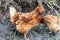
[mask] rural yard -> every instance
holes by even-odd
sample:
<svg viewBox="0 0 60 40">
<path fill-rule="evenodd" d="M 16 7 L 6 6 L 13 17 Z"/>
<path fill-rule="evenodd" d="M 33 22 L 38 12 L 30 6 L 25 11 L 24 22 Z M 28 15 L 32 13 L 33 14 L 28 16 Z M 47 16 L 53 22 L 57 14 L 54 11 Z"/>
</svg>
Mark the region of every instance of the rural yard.
<svg viewBox="0 0 60 40">
<path fill-rule="evenodd" d="M 58 17 L 58 15 L 60 12 L 60 0 L 56 0 L 49 3 L 49 1 L 45 0 L 40 1 L 42 0 L 37 0 L 37 3 L 36 0 L 31 1 L 33 0 L 0 0 L 0 40 L 24 40 L 24 35 L 20 33 L 16 30 L 15 25 L 12 24 L 10 20 L 10 17 L 9 8 L 11 5 L 15 7 L 16 8 L 18 12 L 25 12 L 25 13 L 33 11 L 38 5 L 44 5 L 42 6 L 46 9 L 45 10 L 42 14 L 42 17 L 48 14 L 48 13 L 54 15 Z M 55 32 L 57 33 L 54 32 L 50 33 L 50 32 L 45 24 L 41 24 L 35 29 L 30 30 L 28 34 L 27 35 L 27 40 L 60 40 L 60 32 Z M 50 4 L 51 4 L 51 5 L 50 6 Z"/>
</svg>

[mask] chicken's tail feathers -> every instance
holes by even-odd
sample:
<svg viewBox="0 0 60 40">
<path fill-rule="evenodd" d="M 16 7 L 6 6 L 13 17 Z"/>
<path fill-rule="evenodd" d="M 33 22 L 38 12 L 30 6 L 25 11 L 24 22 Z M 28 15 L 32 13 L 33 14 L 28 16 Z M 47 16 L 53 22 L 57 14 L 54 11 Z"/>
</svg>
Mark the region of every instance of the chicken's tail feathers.
<svg viewBox="0 0 60 40">
<path fill-rule="evenodd" d="M 11 15 L 11 17 L 15 14 L 16 10 L 12 5 L 10 8 L 9 6 L 10 17 Z"/>
</svg>

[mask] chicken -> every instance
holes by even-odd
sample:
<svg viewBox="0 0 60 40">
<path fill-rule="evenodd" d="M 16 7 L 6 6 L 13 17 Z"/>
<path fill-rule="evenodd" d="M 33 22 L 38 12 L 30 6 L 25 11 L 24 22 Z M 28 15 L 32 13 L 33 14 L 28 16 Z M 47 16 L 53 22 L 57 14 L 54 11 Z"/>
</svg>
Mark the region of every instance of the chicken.
<svg viewBox="0 0 60 40">
<path fill-rule="evenodd" d="M 33 28 L 34 28 L 40 24 L 41 17 L 41 13 L 44 11 L 45 11 L 43 7 L 44 6 L 40 6 L 36 7 L 32 12 L 24 13 L 15 11 L 17 10 L 12 6 L 10 7 L 9 8 L 10 14 L 11 22 L 16 25 L 16 27 L 17 31 L 23 34 L 24 34 L 24 38 L 26 38 L 27 33 Z"/>
<path fill-rule="evenodd" d="M 60 17 L 58 20 L 57 16 L 49 15 L 47 15 L 42 18 L 42 22 L 46 24 L 50 31 L 57 32 L 59 32 L 60 30 L 60 26 L 57 25 L 60 25 Z"/>
</svg>

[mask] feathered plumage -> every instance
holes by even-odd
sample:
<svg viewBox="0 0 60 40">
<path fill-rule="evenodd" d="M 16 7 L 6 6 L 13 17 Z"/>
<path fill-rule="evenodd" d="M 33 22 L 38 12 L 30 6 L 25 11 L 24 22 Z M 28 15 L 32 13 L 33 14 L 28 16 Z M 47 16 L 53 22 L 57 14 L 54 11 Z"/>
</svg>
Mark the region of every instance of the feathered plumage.
<svg viewBox="0 0 60 40">
<path fill-rule="evenodd" d="M 60 26 L 58 26 L 60 22 L 60 17 L 58 20 L 57 16 L 51 15 L 47 15 L 42 18 L 42 22 L 46 24 L 50 31 L 52 31 L 56 32 L 60 31 Z"/>
<path fill-rule="evenodd" d="M 40 24 L 41 16 L 41 14 L 44 10 L 43 6 L 37 7 L 31 12 L 26 13 L 18 12 L 17 12 L 15 8 L 11 6 L 10 8 L 9 6 L 10 14 L 11 22 L 16 25 L 16 27 L 17 31 L 25 35 L 26 38 L 26 35 L 29 31 L 30 30 L 39 24 Z"/>
</svg>

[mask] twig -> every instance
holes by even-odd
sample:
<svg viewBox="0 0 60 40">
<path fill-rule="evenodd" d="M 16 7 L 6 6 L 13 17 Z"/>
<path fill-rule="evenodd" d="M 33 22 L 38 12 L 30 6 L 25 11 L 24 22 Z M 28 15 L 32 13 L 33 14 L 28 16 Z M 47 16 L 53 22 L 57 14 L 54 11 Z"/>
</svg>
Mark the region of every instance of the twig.
<svg viewBox="0 0 60 40">
<path fill-rule="evenodd" d="M 58 14 L 59 12 L 54 8 L 50 2 L 47 3 L 50 5 L 52 11 L 56 11 L 54 12 Z"/>
<path fill-rule="evenodd" d="M 58 3 L 53 3 L 53 5 L 59 8 L 60 8 L 57 4 Z"/>
</svg>

